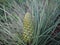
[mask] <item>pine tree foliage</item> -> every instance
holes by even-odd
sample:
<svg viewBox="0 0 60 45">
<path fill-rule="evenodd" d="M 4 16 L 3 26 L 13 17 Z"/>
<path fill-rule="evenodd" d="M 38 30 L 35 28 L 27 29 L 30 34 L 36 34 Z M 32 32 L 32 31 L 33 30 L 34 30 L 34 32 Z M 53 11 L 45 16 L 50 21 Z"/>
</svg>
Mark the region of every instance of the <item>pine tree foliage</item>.
<svg viewBox="0 0 60 45">
<path fill-rule="evenodd" d="M 55 30 L 57 26 L 60 22 L 60 16 L 59 18 L 60 12 L 60 0 L 16 0 L 18 1 L 14 0 L 7 0 L 3 3 L 4 4 L 0 3 L 1 8 L 0 6 L 0 10 L 4 11 L 3 12 L 2 11 L 3 15 L 0 14 L 0 45 L 60 45 L 59 41 L 60 43 L 60 32 L 56 33 L 56 35 L 54 36 L 52 35 Z"/>
</svg>

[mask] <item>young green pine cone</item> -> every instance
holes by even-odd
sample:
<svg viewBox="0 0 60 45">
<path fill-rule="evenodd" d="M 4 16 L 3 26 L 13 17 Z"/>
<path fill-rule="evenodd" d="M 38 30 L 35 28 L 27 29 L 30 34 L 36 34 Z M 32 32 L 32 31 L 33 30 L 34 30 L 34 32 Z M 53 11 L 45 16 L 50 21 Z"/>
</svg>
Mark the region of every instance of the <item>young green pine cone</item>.
<svg viewBox="0 0 60 45">
<path fill-rule="evenodd" d="M 32 23 L 33 19 L 32 16 L 28 11 L 25 15 L 23 23 L 23 29 L 24 27 L 23 32 L 23 38 L 24 42 L 27 42 L 25 43 L 30 42 L 31 42 L 33 34 L 33 21 Z"/>
</svg>

